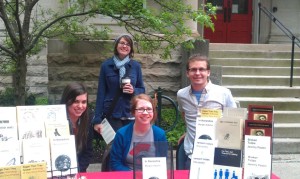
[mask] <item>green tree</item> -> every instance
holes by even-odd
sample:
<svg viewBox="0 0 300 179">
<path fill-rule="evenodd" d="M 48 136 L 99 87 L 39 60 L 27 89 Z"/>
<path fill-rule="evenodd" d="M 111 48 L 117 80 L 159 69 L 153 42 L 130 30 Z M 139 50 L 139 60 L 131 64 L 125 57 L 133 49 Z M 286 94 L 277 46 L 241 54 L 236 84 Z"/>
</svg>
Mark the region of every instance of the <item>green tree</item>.
<svg viewBox="0 0 300 179">
<path fill-rule="evenodd" d="M 0 58 L 2 70 L 13 73 L 14 91 L 16 104 L 21 105 L 25 104 L 25 90 L 26 84 L 27 62 L 28 57 L 37 53 L 45 46 L 48 38 L 60 38 L 66 41 L 72 42 L 84 39 L 107 39 L 110 29 L 104 26 L 100 28 L 84 23 L 90 18 L 94 18 L 100 14 L 110 17 L 118 22 L 118 25 L 125 27 L 128 33 L 132 34 L 140 49 L 150 53 L 161 49 L 162 42 L 165 45 L 161 54 L 164 57 L 168 57 L 172 49 L 176 48 L 180 44 L 184 44 L 185 47 L 192 48 L 192 41 L 186 39 L 190 39 L 193 35 L 192 31 L 184 24 L 188 20 L 196 21 L 205 26 L 213 29 L 213 25 L 211 18 L 216 9 L 209 4 L 203 5 L 203 9 L 195 10 L 190 6 L 185 4 L 185 0 L 152 0 L 151 2 L 155 6 L 145 8 L 145 0 L 59 0 L 59 9 L 52 9 L 48 7 L 41 7 L 40 0 L 0 0 L 0 24 L 4 24 L 4 31 L 0 31 Z"/>
</svg>

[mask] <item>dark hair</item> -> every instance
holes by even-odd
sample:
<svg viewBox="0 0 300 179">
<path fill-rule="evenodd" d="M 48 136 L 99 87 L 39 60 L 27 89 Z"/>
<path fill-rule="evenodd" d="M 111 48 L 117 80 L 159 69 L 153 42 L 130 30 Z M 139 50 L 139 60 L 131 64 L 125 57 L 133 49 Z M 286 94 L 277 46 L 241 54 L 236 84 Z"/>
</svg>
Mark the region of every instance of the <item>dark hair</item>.
<svg viewBox="0 0 300 179">
<path fill-rule="evenodd" d="M 153 112 L 153 120 L 152 118 L 151 123 L 154 123 L 157 117 L 157 113 L 156 106 L 157 102 L 156 99 L 152 99 L 149 95 L 144 94 L 140 94 L 135 96 L 131 99 L 131 113 L 134 114 L 135 112 L 136 107 L 139 100 L 144 100 L 150 102 L 152 104 Z"/>
<path fill-rule="evenodd" d="M 130 50 L 129 57 L 132 58 L 133 58 L 134 54 L 133 44 L 133 40 L 131 36 L 126 34 L 124 34 L 120 36 L 115 39 L 114 50 L 114 55 L 118 56 L 119 54 L 117 50 L 118 43 L 119 43 L 122 38 L 124 38 L 125 39 L 127 43 L 129 43 L 131 49 Z"/>
<path fill-rule="evenodd" d="M 194 54 L 190 56 L 186 65 L 186 69 L 188 72 L 189 68 L 189 64 L 192 62 L 197 61 L 202 61 L 206 62 L 207 66 L 207 70 L 210 70 L 210 65 L 209 60 L 207 56 L 204 56 L 200 54 Z"/>
<path fill-rule="evenodd" d="M 67 114 L 68 112 L 68 106 L 72 105 L 75 101 L 77 96 L 85 94 L 87 94 L 87 90 L 85 86 L 81 83 L 73 82 L 75 83 L 68 84 L 65 88 L 62 95 L 60 103 L 62 104 L 66 104 L 67 110 Z M 78 124 L 78 132 L 75 138 L 76 138 L 76 147 L 77 151 L 81 151 L 83 148 L 83 146 L 87 145 L 88 131 L 89 124 L 88 105 L 87 106 L 87 107 L 80 117 L 80 121 Z M 88 94 L 87 96 L 87 105 L 88 103 Z"/>
</svg>

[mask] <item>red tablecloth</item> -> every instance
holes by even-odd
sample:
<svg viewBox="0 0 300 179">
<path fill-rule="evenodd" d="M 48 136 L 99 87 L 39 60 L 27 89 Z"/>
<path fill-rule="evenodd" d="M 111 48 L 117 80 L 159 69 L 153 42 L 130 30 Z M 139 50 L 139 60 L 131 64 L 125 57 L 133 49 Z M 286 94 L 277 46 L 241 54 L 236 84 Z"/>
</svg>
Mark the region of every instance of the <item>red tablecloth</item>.
<svg viewBox="0 0 300 179">
<path fill-rule="evenodd" d="M 98 178 L 109 179 L 133 179 L 133 172 L 92 172 L 90 173 L 78 173 L 76 176 L 77 179 L 94 179 Z M 189 177 L 189 170 L 175 170 L 174 173 L 174 179 L 188 179 Z M 279 177 L 274 174 L 272 174 L 272 178 L 270 179 L 280 179 Z M 81 177 L 83 178 L 80 178 Z M 85 177 L 87 178 L 84 178 Z"/>
</svg>

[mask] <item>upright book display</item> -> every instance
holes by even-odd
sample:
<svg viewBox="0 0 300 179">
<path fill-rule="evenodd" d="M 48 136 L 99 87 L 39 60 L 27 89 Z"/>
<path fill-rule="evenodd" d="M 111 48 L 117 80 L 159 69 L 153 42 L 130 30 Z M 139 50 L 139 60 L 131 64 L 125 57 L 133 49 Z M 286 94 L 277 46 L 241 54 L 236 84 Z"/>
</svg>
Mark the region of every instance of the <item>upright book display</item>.
<svg viewBox="0 0 300 179">
<path fill-rule="evenodd" d="M 1 116 L 0 121 L 0 142 L 3 141 L 14 140 L 18 140 L 17 124 L 16 117 L 16 107 L 0 107 L 0 112 Z"/>
</svg>

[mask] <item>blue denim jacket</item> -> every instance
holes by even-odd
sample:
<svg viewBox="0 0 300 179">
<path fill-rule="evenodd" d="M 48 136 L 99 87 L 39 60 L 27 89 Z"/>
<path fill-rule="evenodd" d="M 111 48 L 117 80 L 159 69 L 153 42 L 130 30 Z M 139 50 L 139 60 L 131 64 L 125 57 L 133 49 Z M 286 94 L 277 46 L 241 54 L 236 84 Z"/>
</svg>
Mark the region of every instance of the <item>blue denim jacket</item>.
<svg viewBox="0 0 300 179">
<path fill-rule="evenodd" d="M 120 88 L 119 71 L 116 67 L 114 63 L 113 58 L 110 58 L 103 62 L 101 66 L 98 84 L 98 90 L 97 94 L 95 114 L 94 118 L 92 122 L 94 124 L 98 124 L 102 122 L 101 116 L 107 113 L 109 109 L 117 90 Z M 114 108 L 112 115 L 113 118 L 119 118 L 126 117 L 124 118 L 132 117 L 130 113 L 130 101 L 132 96 L 138 94 L 145 93 L 145 89 L 142 76 L 141 65 L 136 61 L 131 59 L 130 62 L 125 65 L 126 69 L 130 69 L 128 75 L 131 80 L 131 84 L 134 88 L 134 94 L 129 94 L 121 93 L 119 99 Z"/>
</svg>

